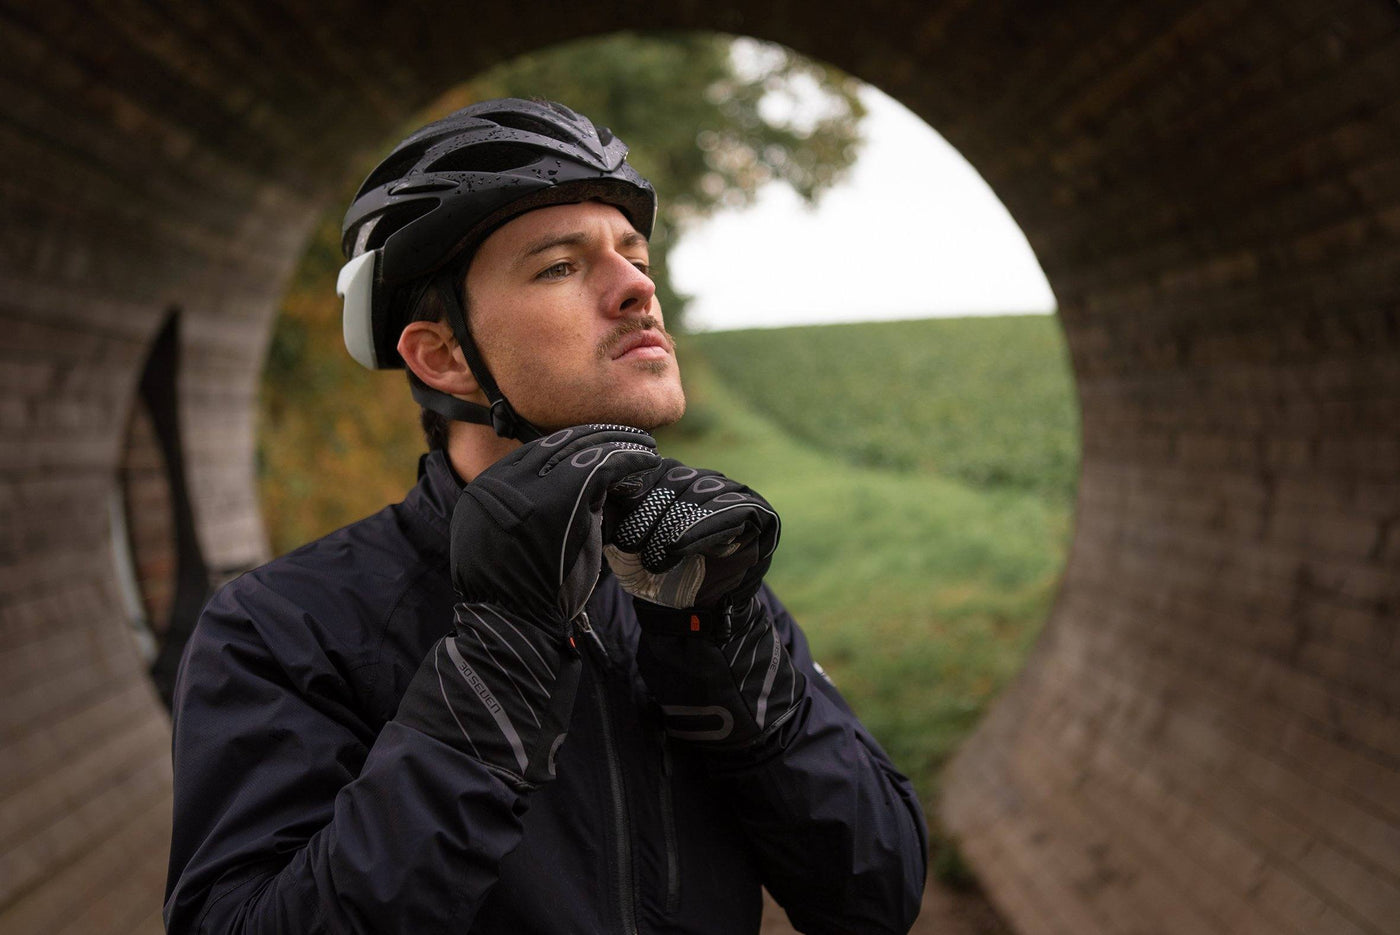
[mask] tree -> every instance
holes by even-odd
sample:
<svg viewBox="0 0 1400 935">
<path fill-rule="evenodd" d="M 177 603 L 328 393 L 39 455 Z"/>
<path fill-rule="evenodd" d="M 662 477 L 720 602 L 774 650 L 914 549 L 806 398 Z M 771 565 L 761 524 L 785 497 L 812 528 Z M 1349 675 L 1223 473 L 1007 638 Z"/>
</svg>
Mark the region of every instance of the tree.
<svg viewBox="0 0 1400 935">
<path fill-rule="evenodd" d="M 748 204 L 767 181 L 785 182 L 810 204 L 841 177 L 855 159 L 863 110 L 854 78 L 776 46 L 711 34 L 620 35 L 574 42 L 514 59 L 447 93 L 425 112 L 412 118 L 386 147 L 424 123 L 477 100 L 506 96 L 558 99 L 611 129 L 631 147 L 630 161 L 659 191 L 660 210 L 652 241 L 652 267 L 669 329 L 682 328 L 685 300 L 671 285 L 666 257 L 686 228 L 722 207 Z M 334 280 L 340 264 L 338 223 L 349 192 L 321 225 L 284 300 L 271 342 L 264 376 L 259 461 L 265 512 L 275 549 L 281 551 L 353 519 L 398 496 L 412 480 L 412 451 L 419 449 L 415 408 L 399 374 L 366 374 L 343 350 Z"/>
<path fill-rule="evenodd" d="M 611 129 L 630 146 L 629 160 L 659 193 L 660 209 L 652 247 L 659 297 L 672 330 L 682 327 L 685 300 L 671 285 L 666 258 L 685 228 L 722 207 L 748 205 L 765 182 L 785 182 L 810 204 L 841 178 L 854 161 L 860 140 L 859 127 L 865 110 L 858 97 L 859 82 L 831 67 L 802 57 L 779 46 L 706 33 L 643 35 L 624 33 L 570 43 L 515 59 L 475 79 L 445 110 L 476 100 L 504 96 L 557 99 Z"/>
</svg>

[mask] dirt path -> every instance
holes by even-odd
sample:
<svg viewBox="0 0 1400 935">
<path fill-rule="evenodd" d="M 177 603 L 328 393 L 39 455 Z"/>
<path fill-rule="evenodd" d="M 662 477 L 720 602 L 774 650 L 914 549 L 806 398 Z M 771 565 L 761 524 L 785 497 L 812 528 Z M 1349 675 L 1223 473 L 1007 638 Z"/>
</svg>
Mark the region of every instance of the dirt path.
<svg viewBox="0 0 1400 935">
<path fill-rule="evenodd" d="M 930 878 L 926 887 L 920 915 L 911 931 L 911 935 L 1014 935 L 1000 919 L 979 892 L 954 890 Z M 761 935 L 795 935 L 795 930 L 788 924 L 785 914 L 771 899 L 766 899 Z"/>
</svg>

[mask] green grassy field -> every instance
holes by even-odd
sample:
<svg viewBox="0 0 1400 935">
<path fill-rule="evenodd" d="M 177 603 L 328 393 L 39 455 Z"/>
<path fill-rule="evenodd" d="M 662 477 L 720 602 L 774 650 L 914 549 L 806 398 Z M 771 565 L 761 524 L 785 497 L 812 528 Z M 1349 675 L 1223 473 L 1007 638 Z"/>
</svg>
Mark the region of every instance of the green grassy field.
<svg viewBox="0 0 1400 935">
<path fill-rule="evenodd" d="M 1063 355 L 1043 352 L 1046 319 L 1022 318 L 864 325 L 856 329 L 813 328 L 692 336 L 681 347 L 692 412 L 660 438 L 664 454 L 734 475 L 764 494 L 784 517 L 783 541 L 768 579 L 807 631 L 816 657 L 928 802 L 935 795 L 939 768 L 1021 664 L 1050 607 L 1064 560 L 1071 503 L 1062 482 L 1037 483 L 1030 466 L 1060 464 L 1061 455 L 1036 450 L 1045 428 L 1016 430 L 1013 423 L 1048 421 L 1068 438 L 1051 437 L 1044 445 L 1073 452 L 1077 444 L 1065 373 L 1057 384 L 1048 374 L 994 391 L 978 385 L 986 368 L 970 364 L 981 349 L 996 348 L 1002 372 L 1064 369 Z M 953 449 L 963 433 L 920 411 L 923 397 L 911 380 L 880 384 L 878 368 L 854 380 L 848 370 L 899 355 L 914 373 L 932 366 L 918 361 L 920 346 L 939 362 L 941 386 L 965 386 L 965 394 L 936 401 L 938 411 L 961 408 L 960 424 L 995 423 L 1004 457 L 987 441 L 971 456 Z M 851 412 L 853 400 L 838 389 L 868 379 L 871 399 L 883 394 L 891 411 L 870 416 Z M 931 444 L 946 462 L 982 465 L 978 483 L 930 468 L 922 446 Z M 900 413 L 915 412 L 922 442 L 905 439 Z M 870 459 L 867 448 L 889 438 L 898 457 Z M 739 346 L 752 366 L 736 377 L 737 364 L 723 356 Z M 863 435 L 857 445 L 829 425 L 858 425 Z M 760 361 L 784 361 L 754 377 Z M 792 356 L 805 363 L 786 377 Z"/>
<path fill-rule="evenodd" d="M 1037 491 L 1069 502 L 1077 478 L 1078 423 L 1065 347 L 1057 318 L 1049 316 L 1004 316 L 726 332 L 696 335 L 689 340 L 725 382 L 790 435 L 860 465 L 935 472 L 986 489 L 1012 488 Z"/>
</svg>

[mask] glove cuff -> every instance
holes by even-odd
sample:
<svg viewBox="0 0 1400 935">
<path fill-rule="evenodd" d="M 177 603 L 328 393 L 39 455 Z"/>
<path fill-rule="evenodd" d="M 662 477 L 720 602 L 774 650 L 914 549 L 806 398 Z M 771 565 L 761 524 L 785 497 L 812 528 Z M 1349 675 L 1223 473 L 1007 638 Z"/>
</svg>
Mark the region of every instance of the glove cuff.
<svg viewBox="0 0 1400 935">
<path fill-rule="evenodd" d="M 762 603 L 755 596 L 739 610 L 693 609 L 676 610 L 633 598 L 642 632 L 637 655 L 639 669 L 663 715 L 668 735 L 714 750 L 743 750 L 767 743 L 794 716 L 805 694 L 806 678 L 793 664 Z"/>
<path fill-rule="evenodd" d="M 716 645 L 723 645 L 735 636 L 744 632 L 763 611 L 756 596 L 738 606 L 727 605 L 713 608 L 673 608 L 634 597 L 633 605 L 643 631 L 652 635 L 703 638 Z"/>
<path fill-rule="evenodd" d="M 510 611 L 491 604 L 460 603 L 455 606 L 455 633 L 438 641 L 428 653 L 400 703 L 397 719 L 475 758 L 519 791 L 530 790 L 554 778 L 556 753 L 565 738 L 580 677 L 581 658 L 570 640 L 558 639 Z"/>
</svg>

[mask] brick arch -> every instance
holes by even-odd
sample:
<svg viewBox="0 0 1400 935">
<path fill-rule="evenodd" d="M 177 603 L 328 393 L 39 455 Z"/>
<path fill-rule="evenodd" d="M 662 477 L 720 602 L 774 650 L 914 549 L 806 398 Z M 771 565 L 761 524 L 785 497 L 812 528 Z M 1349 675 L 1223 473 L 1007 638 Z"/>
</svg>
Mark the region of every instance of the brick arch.
<svg viewBox="0 0 1400 935">
<path fill-rule="evenodd" d="M 1030 2 L 565 4 L 524 18 L 509 4 L 346 4 L 329 20 L 310 2 L 154 6 L 0 2 L 0 373 L 0 712 L 0 926 L 7 932 L 157 930 L 169 799 L 168 726 L 123 629 L 105 512 L 141 367 L 166 307 L 183 307 L 179 401 L 189 487 L 204 557 L 215 577 L 265 557 L 252 480 L 252 406 L 270 315 L 312 222 L 341 180 L 325 171 L 382 142 L 401 118 L 441 90 L 504 57 L 572 36 L 627 27 L 723 29 L 777 40 L 873 81 L 937 127 L 982 173 L 1026 232 L 1057 295 L 1082 399 L 1084 452 L 1075 538 L 1060 598 L 1029 666 L 951 767 L 941 811 L 1000 905 L 1023 932 L 1384 932 L 1400 914 L 1400 573 L 1400 11 L 1386 0 L 1034 4 Z"/>
</svg>

